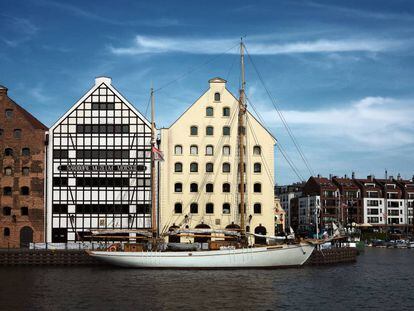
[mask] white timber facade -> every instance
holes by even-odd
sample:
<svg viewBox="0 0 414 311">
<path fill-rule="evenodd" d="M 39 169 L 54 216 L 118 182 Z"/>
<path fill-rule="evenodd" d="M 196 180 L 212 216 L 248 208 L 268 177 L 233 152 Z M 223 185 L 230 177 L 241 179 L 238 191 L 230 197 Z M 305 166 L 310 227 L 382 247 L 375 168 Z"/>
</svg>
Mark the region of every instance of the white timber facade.
<svg viewBox="0 0 414 311">
<path fill-rule="evenodd" d="M 47 165 L 46 242 L 67 242 L 87 239 L 93 229 L 141 229 L 151 227 L 151 171 L 150 167 L 151 147 L 151 124 L 112 86 L 110 78 L 100 77 L 95 80 L 95 85 L 68 111 L 48 131 Z"/>
</svg>

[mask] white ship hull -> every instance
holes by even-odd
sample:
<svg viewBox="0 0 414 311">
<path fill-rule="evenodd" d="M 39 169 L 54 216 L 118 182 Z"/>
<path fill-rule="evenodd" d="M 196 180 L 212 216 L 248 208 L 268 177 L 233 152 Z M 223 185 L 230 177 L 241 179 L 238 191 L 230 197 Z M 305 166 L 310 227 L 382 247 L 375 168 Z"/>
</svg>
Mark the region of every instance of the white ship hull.
<svg viewBox="0 0 414 311">
<path fill-rule="evenodd" d="M 302 245 L 285 245 L 278 247 L 264 247 L 210 251 L 164 252 L 118 252 L 96 251 L 88 251 L 90 255 L 108 263 L 119 266 L 133 268 L 173 268 L 186 269 L 197 268 L 201 269 L 230 268 L 253 268 L 302 266 L 310 256 L 314 248 L 314 245 L 304 244 Z"/>
</svg>

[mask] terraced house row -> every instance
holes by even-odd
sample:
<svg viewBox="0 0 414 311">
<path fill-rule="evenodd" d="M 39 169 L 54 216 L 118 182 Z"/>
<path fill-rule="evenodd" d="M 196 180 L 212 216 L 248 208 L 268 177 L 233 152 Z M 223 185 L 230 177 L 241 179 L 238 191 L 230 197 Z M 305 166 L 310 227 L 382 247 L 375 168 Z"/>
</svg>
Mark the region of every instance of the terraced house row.
<svg viewBox="0 0 414 311">
<path fill-rule="evenodd" d="M 312 177 L 305 183 L 280 187 L 276 187 L 276 193 L 279 197 L 282 205 L 286 212 L 286 225 L 301 231 L 314 231 L 316 222 L 320 228 L 330 228 L 333 221 L 349 226 L 358 224 L 366 227 L 391 228 L 404 228 L 413 231 L 414 189 L 414 179 L 404 179 L 399 175 L 395 178 L 391 176 L 381 179 L 371 175 L 364 179 L 356 178 L 353 173 L 350 179 L 347 175 L 343 177 L 330 176 L 329 178 L 318 176 Z"/>
<path fill-rule="evenodd" d="M 251 114 L 247 113 L 245 127 L 239 128 L 237 123 L 238 101 L 226 88 L 226 81 L 220 78 L 210 79 L 207 91 L 196 101 L 168 128 L 160 128 L 157 146 L 164 154 L 165 161 L 157 163 L 155 175 L 151 175 L 151 123 L 113 86 L 110 78 L 98 77 L 91 88 L 58 120 L 49 129 L 10 98 L 6 87 L 0 87 L 0 108 L 1 180 L 0 247 L 13 247 L 26 246 L 31 242 L 67 242 L 88 240 L 92 230 L 114 229 L 129 230 L 150 229 L 152 223 L 151 208 L 157 208 L 161 211 L 157 220 L 159 231 L 165 232 L 175 227 L 192 228 L 237 228 L 240 221 L 240 209 L 244 208 L 246 215 L 246 231 L 273 235 L 275 230 L 274 173 L 274 147 L 276 140 Z M 240 185 L 240 168 L 238 164 L 238 131 L 244 131 L 246 137 L 244 170 L 247 178 L 244 185 Z M 242 208 L 237 200 L 242 186 L 246 194 L 246 204 Z M 156 207 L 151 206 L 151 192 L 156 190 L 157 202 Z M 152 178 L 156 181 L 156 189 L 151 189 Z M 128 233 L 132 239 L 136 233 Z"/>
</svg>

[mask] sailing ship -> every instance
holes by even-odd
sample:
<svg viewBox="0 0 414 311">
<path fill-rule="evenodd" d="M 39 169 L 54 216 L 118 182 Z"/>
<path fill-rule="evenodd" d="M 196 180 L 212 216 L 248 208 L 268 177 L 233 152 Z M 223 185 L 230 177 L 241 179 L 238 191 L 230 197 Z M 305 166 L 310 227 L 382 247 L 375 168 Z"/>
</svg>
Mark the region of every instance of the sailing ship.
<svg viewBox="0 0 414 311">
<path fill-rule="evenodd" d="M 275 237 L 246 232 L 245 221 L 246 217 L 244 208 L 240 208 L 240 224 L 226 229 L 194 228 L 196 229 L 181 228 L 177 226 L 160 235 L 157 227 L 158 211 L 156 207 L 156 189 L 155 178 L 152 178 L 151 202 L 152 226 L 149 232 L 134 231 L 134 236 L 127 238 L 136 240 L 140 239 L 143 243 L 129 243 L 131 242 L 113 244 L 105 250 L 96 250 L 88 251 L 89 255 L 113 265 L 135 268 L 205 268 L 209 269 L 222 268 L 259 268 L 300 266 L 304 264 L 313 252 L 315 246 L 310 243 L 303 242 L 297 243 L 292 242 L 293 235 L 282 237 Z M 241 40 L 240 47 L 241 81 L 238 103 L 238 156 L 240 186 L 245 184 L 244 152 L 245 144 L 245 117 L 247 109 L 245 92 L 244 44 Z M 155 176 L 155 169 L 156 157 L 160 155 L 156 145 L 156 134 L 154 112 L 154 92 L 151 88 L 151 125 L 152 131 L 151 144 L 152 148 L 151 157 L 151 168 L 152 176 Z M 209 243 L 207 248 L 200 248 L 198 243 L 166 243 L 164 238 L 168 236 L 185 236 L 195 238 L 215 238 Z M 282 240 L 282 244 L 268 245 L 249 245 L 249 236 L 254 236 L 264 239 Z M 241 207 L 245 206 L 245 192 L 244 187 L 240 187 L 238 194 Z M 94 232 L 95 237 L 102 238 L 109 237 L 112 233 L 107 230 Z M 117 238 L 121 232 L 117 229 L 116 234 Z M 286 243 L 289 239 L 291 243 Z"/>
</svg>

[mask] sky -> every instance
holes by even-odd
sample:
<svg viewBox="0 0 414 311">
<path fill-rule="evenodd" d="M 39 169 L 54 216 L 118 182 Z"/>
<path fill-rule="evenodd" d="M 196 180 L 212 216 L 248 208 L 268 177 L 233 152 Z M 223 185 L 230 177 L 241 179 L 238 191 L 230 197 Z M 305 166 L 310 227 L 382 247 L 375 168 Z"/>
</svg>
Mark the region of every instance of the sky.
<svg viewBox="0 0 414 311">
<path fill-rule="evenodd" d="M 49 127 L 92 87 L 96 76 L 110 76 L 114 86 L 141 112 L 148 115 L 148 101 L 151 84 L 155 87 L 157 127 L 167 127 L 208 88 L 208 79 L 218 76 L 228 80 L 227 88 L 237 96 L 240 78 L 238 42 L 242 36 L 249 55 L 246 59 L 246 83 L 249 110 L 257 112 L 258 116 L 277 139 L 289 162 L 285 158 L 279 148 L 275 148 L 275 179 L 278 184 L 288 184 L 317 174 L 342 176 L 353 172 L 360 178 L 370 174 L 383 178 L 386 168 L 390 176 L 400 174 L 405 178 L 412 178 L 414 171 L 414 1 L 322 1 L 318 0 L 260 1 L 104 1 L 0 0 L 0 84 L 8 87 L 10 96 Z"/>
</svg>

